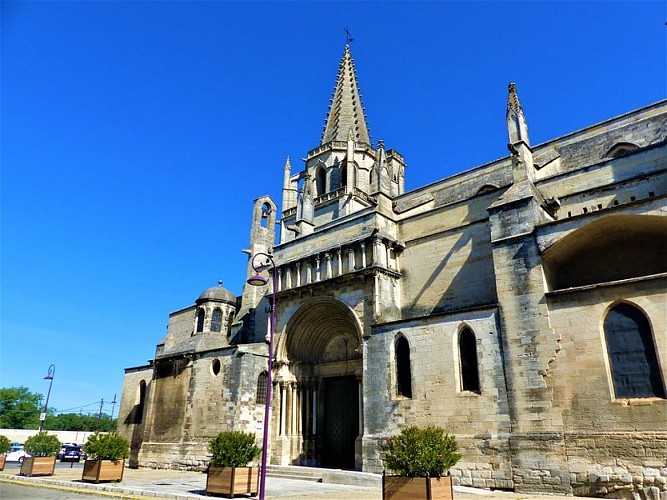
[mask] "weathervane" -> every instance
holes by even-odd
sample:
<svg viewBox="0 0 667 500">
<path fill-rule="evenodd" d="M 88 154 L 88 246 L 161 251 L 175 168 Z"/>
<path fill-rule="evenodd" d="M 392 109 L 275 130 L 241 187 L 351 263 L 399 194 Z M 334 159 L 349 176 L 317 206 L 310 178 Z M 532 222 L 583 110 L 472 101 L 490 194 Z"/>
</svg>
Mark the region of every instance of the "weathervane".
<svg viewBox="0 0 667 500">
<path fill-rule="evenodd" d="M 354 38 L 352 38 L 351 34 L 348 28 L 346 27 L 344 30 L 346 34 L 346 41 L 347 45 L 354 41 Z"/>
</svg>

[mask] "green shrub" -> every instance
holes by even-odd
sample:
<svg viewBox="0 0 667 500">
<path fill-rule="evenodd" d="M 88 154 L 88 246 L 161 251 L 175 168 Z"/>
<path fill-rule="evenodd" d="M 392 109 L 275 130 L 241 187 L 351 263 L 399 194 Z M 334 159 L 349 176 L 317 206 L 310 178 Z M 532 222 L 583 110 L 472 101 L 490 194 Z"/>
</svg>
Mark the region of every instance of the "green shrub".
<svg viewBox="0 0 667 500">
<path fill-rule="evenodd" d="M 55 435 L 50 435 L 46 432 L 42 432 L 30 437 L 25 441 L 24 448 L 27 453 L 34 457 L 43 457 L 54 456 L 61 448 L 62 444 Z"/>
<path fill-rule="evenodd" d="M 382 448 L 386 453 L 384 460 L 386 468 L 399 476 L 412 477 L 441 477 L 460 460 L 461 455 L 457 452 L 458 448 L 455 438 L 446 434 L 442 428 L 431 426 L 424 428 L 412 426 L 401 430 L 400 435 L 391 437 Z"/>
<path fill-rule="evenodd" d="M 86 454 L 88 459 L 95 460 L 118 460 L 128 458 L 130 454 L 130 444 L 128 440 L 115 432 L 104 434 L 96 433 L 89 437 L 87 442 L 83 445 L 83 450 Z"/>
<path fill-rule="evenodd" d="M 208 451 L 213 455 L 211 459 L 211 465 L 222 467 L 246 467 L 249 463 L 260 455 L 261 449 L 255 445 L 255 438 L 254 434 L 237 431 L 226 431 L 220 433 L 209 441 Z"/>
<path fill-rule="evenodd" d="M 11 450 L 12 445 L 10 439 L 3 435 L 0 435 L 0 454 L 2 454 L 6 453 Z"/>
</svg>

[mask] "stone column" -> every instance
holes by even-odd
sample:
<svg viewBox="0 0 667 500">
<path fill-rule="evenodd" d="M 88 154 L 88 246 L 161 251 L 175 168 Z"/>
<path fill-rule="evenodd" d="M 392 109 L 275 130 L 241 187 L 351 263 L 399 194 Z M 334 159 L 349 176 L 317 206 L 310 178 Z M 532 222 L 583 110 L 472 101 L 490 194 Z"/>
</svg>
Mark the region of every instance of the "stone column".
<svg viewBox="0 0 667 500">
<path fill-rule="evenodd" d="M 286 385 L 284 382 L 280 384 L 281 390 L 281 400 L 282 402 L 281 407 L 280 430 L 280 435 L 285 437 L 286 417 L 287 396 L 286 391 Z"/>
<path fill-rule="evenodd" d="M 354 248 L 352 247 L 348 247 L 348 272 L 353 272 L 355 269 L 355 261 Z"/>
<path fill-rule="evenodd" d="M 328 251 L 326 254 L 325 252 L 326 268 L 326 278 L 324 279 L 328 279 L 332 278 L 332 268 L 331 255 Z"/>
<path fill-rule="evenodd" d="M 315 267 L 316 265 L 315 272 L 315 281 L 318 282 L 321 280 L 320 262 L 320 258 L 319 253 L 315 258 Z"/>
<path fill-rule="evenodd" d="M 302 285 L 301 269 L 302 265 L 301 263 L 297 262 L 296 265 L 296 285 L 297 287 Z"/>
<path fill-rule="evenodd" d="M 295 382 L 291 384 L 292 403 L 291 406 L 291 435 L 295 435 L 298 433 L 297 428 L 298 403 L 297 400 L 297 387 Z"/>
<path fill-rule="evenodd" d="M 312 394 L 312 433 L 314 436 L 317 432 L 317 389 L 313 387 Z"/>
<path fill-rule="evenodd" d="M 337 275 L 341 275 L 343 273 L 342 264 L 342 250 L 343 249 L 339 248 L 336 251 L 337 262 L 338 272 L 337 270 Z"/>
<path fill-rule="evenodd" d="M 361 376 L 357 376 L 358 388 L 358 428 L 359 436 L 362 436 L 364 427 L 363 420 L 363 391 L 362 380 Z"/>
</svg>

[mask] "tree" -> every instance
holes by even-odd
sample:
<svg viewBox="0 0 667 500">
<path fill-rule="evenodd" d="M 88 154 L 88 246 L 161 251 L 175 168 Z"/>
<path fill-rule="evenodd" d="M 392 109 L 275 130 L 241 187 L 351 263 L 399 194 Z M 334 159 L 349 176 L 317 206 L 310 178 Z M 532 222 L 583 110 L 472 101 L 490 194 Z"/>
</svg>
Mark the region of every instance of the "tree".
<svg viewBox="0 0 667 500">
<path fill-rule="evenodd" d="M 39 425 L 39 416 L 41 409 L 41 401 L 44 395 L 30 392 L 28 388 L 23 386 L 18 387 L 4 388 L 0 388 L 0 428 L 11 429 L 37 429 Z"/>
</svg>

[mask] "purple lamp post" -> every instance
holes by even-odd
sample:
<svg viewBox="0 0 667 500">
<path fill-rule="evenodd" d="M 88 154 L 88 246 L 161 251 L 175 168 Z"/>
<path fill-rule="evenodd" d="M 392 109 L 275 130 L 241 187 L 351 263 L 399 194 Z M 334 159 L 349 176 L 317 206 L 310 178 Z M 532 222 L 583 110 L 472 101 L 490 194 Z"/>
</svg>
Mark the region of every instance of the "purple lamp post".
<svg viewBox="0 0 667 500">
<path fill-rule="evenodd" d="M 49 388 L 46 399 L 43 413 L 40 416 L 39 432 L 41 433 L 43 430 L 47 412 L 49 399 L 52 385 L 55 373 L 55 365 L 51 364 L 48 369 L 48 374 L 44 379 L 50 381 Z"/>
<path fill-rule="evenodd" d="M 263 427 L 263 441 L 261 462 L 259 492 L 259 500 L 265 500 L 265 491 L 268 443 L 272 382 L 273 348 L 275 329 L 276 290 L 277 270 L 274 260 L 269 254 L 263 252 L 259 252 L 251 257 L 251 264 L 254 270 L 257 274 L 247 279 L 247 283 L 253 286 L 264 286 L 268 283 L 268 279 L 259 274 L 269 269 L 272 269 L 272 299 L 270 325 L 269 346 L 267 381 L 265 399 L 265 407 Z M 255 261 L 257 257 L 261 257 L 265 259 L 263 264 L 256 265 Z"/>
</svg>

